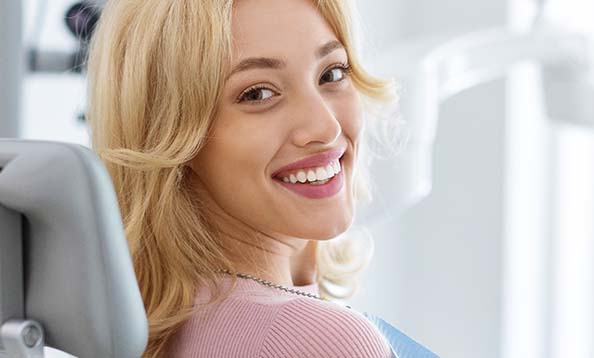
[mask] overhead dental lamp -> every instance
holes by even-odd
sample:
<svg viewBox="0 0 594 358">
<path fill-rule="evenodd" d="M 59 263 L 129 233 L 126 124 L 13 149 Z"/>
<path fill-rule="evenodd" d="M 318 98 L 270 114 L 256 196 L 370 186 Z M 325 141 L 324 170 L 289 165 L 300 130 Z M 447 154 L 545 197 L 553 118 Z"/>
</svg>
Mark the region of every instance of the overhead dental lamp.
<svg viewBox="0 0 594 358">
<path fill-rule="evenodd" d="M 387 158 L 375 158 L 372 173 L 380 172 L 384 175 L 374 177 L 374 204 L 364 209 L 362 214 L 368 223 L 379 219 L 387 220 L 417 203 L 430 194 L 432 183 L 433 150 L 439 118 L 440 104 L 465 90 L 505 75 L 514 65 L 527 62 L 541 65 L 546 112 L 549 118 L 594 127 L 594 40 L 590 34 L 564 32 L 541 25 L 529 33 L 517 33 L 508 29 L 490 29 L 468 34 L 449 40 L 439 39 L 415 40 L 409 43 L 402 43 L 388 51 L 375 63 L 381 75 L 396 77 L 403 87 L 403 94 L 400 102 L 401 114 L 406 124 L 409 137 L 406 145 L 398 155 Z"/>
</svg>

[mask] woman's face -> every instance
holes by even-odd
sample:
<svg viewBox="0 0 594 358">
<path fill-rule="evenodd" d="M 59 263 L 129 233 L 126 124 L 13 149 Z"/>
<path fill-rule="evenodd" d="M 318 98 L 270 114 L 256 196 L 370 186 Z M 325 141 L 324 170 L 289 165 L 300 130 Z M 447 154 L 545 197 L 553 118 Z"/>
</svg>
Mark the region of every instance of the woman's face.
<svg viewBox="0 0 594 358">
<path fill-rule="evenodd" d="M 353 168 L 362 122 L 359 97 L 348 75 L 348 60 L 346 52 L 329 26 L 309 0 L 238 0 L 234 6 L 232 25 L 234 55 L 210 135 L 204 148 L 191 163 L 196 178 L 210 200 L 210 207 L 230 224 L 237 224 L 268 237 L 319 240 L 332 238 L 348 229 L 353 220 Z M 330 175 L 330 180 L 318 181 Z"/>
</svg>

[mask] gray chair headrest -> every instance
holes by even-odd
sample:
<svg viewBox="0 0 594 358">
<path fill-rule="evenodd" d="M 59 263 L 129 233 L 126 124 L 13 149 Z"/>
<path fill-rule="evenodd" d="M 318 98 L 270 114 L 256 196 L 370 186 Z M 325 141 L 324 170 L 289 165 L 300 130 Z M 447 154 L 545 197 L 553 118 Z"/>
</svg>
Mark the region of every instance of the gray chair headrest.
<svg viewBox="0 0 594 358">
<path fill-rule="evenodd" d="M 11 312 L 6 304 L 0 311 L 0 324 L 11 318 L 33 319 L 43 326 L 46 344 L 79 357 L 140 357 L 146 346 L 148 334 L 147 319 L 127 245 L 119 208 L 109 175 L 100 159 L 89 149 L 79 145 L 44 141 L 0 139 L 0 206 L 17 215 L 0 215 L 0 228 L 11 225 L 9 221 L 18 217 L 21 221 L 23 286 L 22 317 L 14 317 L 20 312 Z M 3 291 L 2 296 L 9 301 L 11 292 Z"/>
</svg>

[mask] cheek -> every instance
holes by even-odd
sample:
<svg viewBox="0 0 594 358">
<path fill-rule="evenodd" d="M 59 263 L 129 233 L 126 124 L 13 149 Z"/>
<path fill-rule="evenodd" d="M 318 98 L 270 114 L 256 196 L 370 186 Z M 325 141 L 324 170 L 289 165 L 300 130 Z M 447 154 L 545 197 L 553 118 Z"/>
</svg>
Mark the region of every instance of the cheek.
<svg viewBox="0 0 594 358">
<path fill-rule="evenodd" d="M 252 190 L 265 179 L 269 163 L 274 156 L 278 146 L 279 134 L 270 126 L 262 125 L 262 121 L 250 120 L 252 118 L 239 118 L 239 116 L 228 116 L 229 118 L 221 119 L 212 130 L 211 137 L 202 150 L 193 161 L 192 165 L 203 183 L 220 204 L 231 203 L 236 200 L 237 192 L 246 189 Z"/>
</svg>

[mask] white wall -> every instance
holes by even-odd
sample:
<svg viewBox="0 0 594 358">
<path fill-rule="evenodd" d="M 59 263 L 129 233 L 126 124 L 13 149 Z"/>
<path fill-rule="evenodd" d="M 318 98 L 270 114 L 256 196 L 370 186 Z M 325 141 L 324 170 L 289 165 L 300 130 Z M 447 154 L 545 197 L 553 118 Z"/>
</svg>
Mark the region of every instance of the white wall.
<svg viewBox="0 0 594 358">
<path fill-rule="evenodd" d="M 85 111 L 86 96 L 85 79 L 81 74 L 61 73 L 30 73 L 25 76 L 23 86 L 23 116 L 20 125 L 21 137 L 29 139 L 39 139 L 56 140 L 88 145 L 89 139 L 86 126 L 78 117 Z M 76 47 L 76 41 L 65 26 L 63 18 L 69 7 L 76 2 L 72 0 L 61 0 L 43 1 L 27 0 L 23 2 L 24 20 L 24 41 L 26 46 L 34 46 L 43 51 L 73 51 Z"/>
<path fill-rule="evenodd" d="M 502 232 L 503 142 L 505 112 L 504 81 L 499 80 L 462 93 L 443 104 L 434 151 L 433 176 L 433 190 L 427 198 L 398 219 L 373 228 L 376 249 L 375 260 L 367 274 L 360 294 L 351 303 L 362 310 L 380 313 L 398 328 L 442 357 L 473 358 L 495 358 L 500 356 L 500 345 Z M 467 0 L 446 1 L 430 0 L 413 1 L 360 1 L 363 20 L 376 43 L 374 48 L 367 49 L 366 62 L 373 66 L 374 52 L 390 44 L 424 36 L 453 35 L 487 27 L 502 26 L 506 23 L 506 2 Z"/>
</svg>

